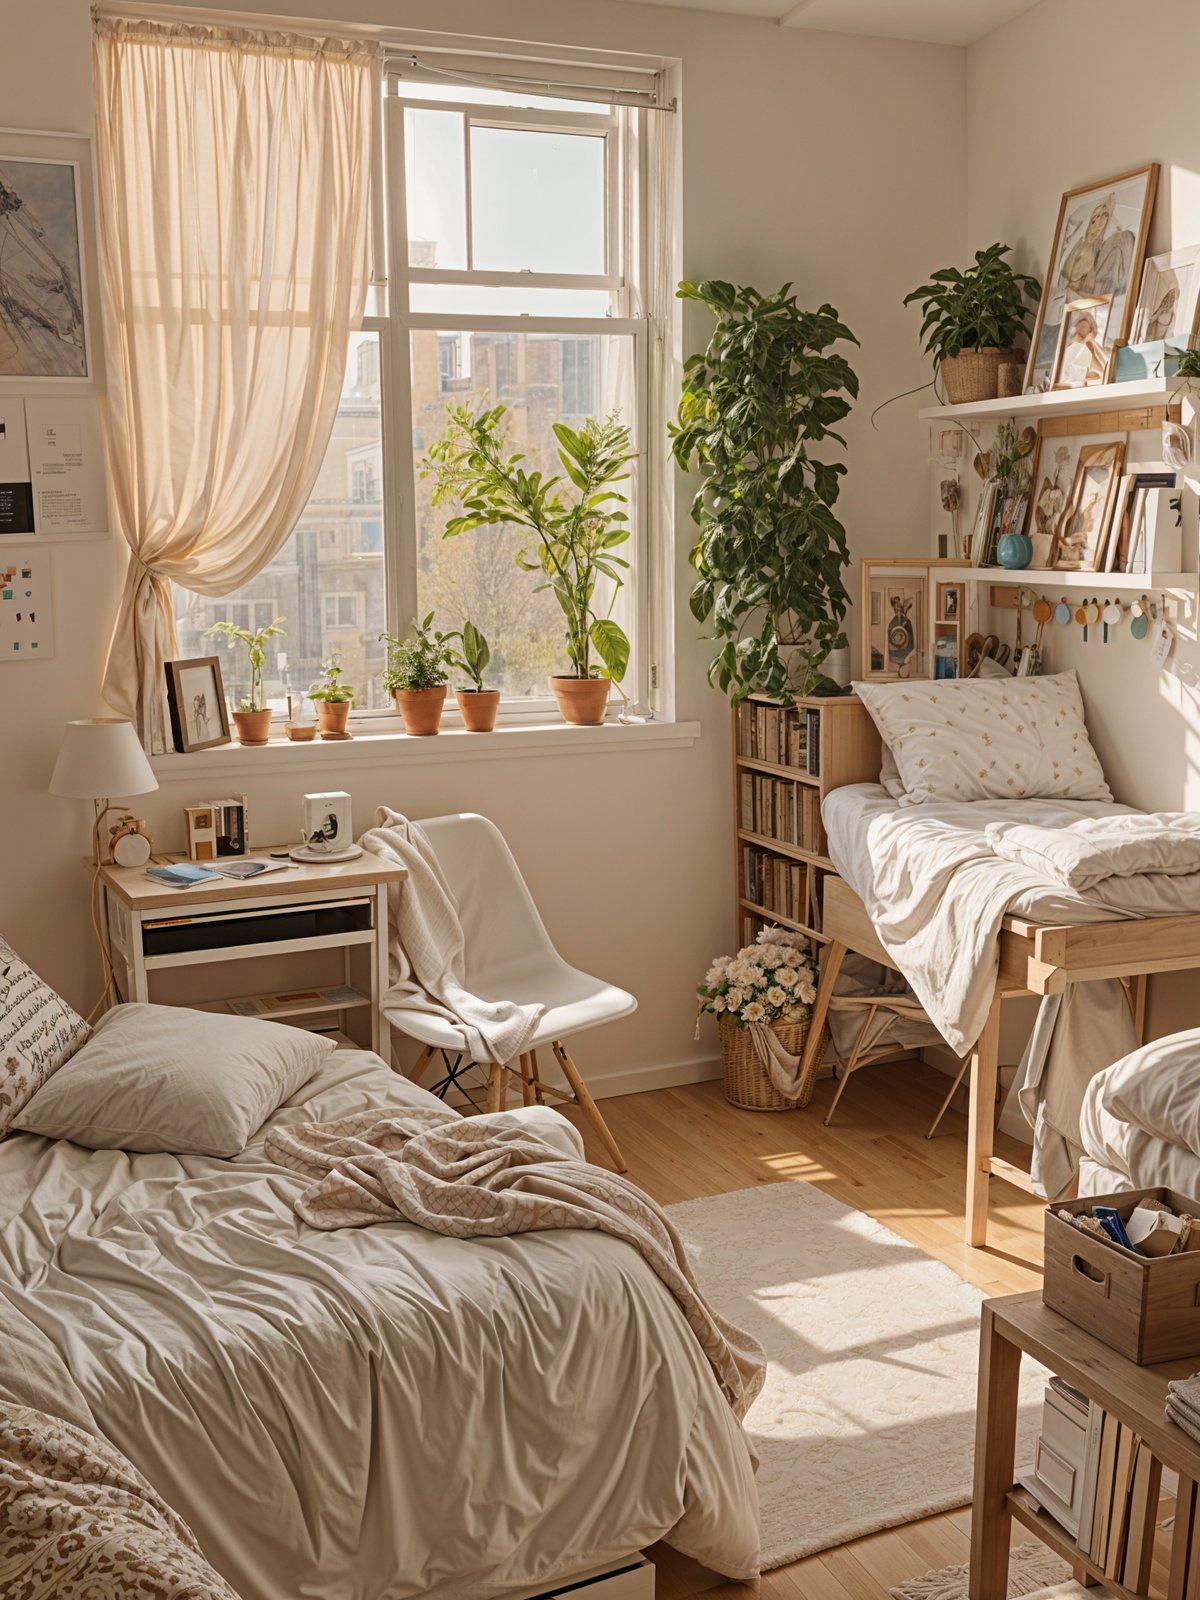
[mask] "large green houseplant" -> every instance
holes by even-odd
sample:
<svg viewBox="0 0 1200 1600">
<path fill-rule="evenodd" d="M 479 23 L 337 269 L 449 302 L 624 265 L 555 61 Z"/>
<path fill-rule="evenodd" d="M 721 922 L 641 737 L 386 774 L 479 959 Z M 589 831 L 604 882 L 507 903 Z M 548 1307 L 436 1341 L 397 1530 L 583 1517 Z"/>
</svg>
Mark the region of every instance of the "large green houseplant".
<svg viewBox="0 0 1200 1600">
<path fill-rule="evenodd" d="M 999 364 L 1006 359 L 1011 360 L 1018 341 L 1028 337 L 1028 322 L 1041 296 L 1041 283 L 1033 276 L 1016 273 L 1004 258 L 1011 248 L 998 242 L 976 253 L 974 265 L 964 271 L 951 266 L 932 273 L 929 281 L 905 296 L 904 306 L 918 301 L 924 314 L 920 335 L 925 351 L 933 357 L 950 403 L 971 403 L 996 396 Z"/>
<path fill-rule="evenodd" d="M 813 454 L 813 448 L 830 440 L 845 446 L 835 426 L 848 414 L 859 389 L 856 374 L 834 345 L 857 341 L 831 306 L 801 310 L 788 284 L 772 295 L 720 281 L 682 282 L 677 295 L 706 305 L 717 319 L 707 350 L 687 360 L 677 419 L 670 427 L 673 454 L 681 469 L 697 468 L 704 479 L 691 507 L 699 533 L 689 558 L 698 576 L 689 601 L 696 619 L 712 625 L 719 647 L 709 669 L 709 681 L 737 700 L 759 691 L 785 700 L 833 687 L 821 670 L 831 652 L 846 646 L 842 624 L 850 601 L 841 576 L 850 559 L 845 531 L 834 512 L 845 465 Z"/>
<path fill-rule="evenodd" d="M 627 466 L 636 456 L 627 426 L 614 414 L 605 419 L 589 419 L 577 430 L 554 424 L 562 475 L 547 476 L 524 467 L 525 456 L 508 452 L 503 404 L 475 412 L 465 406 L 450 406 L 447 434 L 430 448 L 425 469 L 434 479 L 433 504 L 459 503 L 463 513 L 448 520 L 443 536 L 449 538 L 489 525 L 516 526 L 534 535 L 534 541 L 516 555 L 518 565 L 545 578 L 539 588 L 553 592 L 566 621 L 565 647 L 572 672 L 550 678 L 564 721 L 595 725 L 603 720 L 610 682 L 620 688 L 631 655 L 628 637 L 610 614 L 628 562 L 614 552 L 630 537 L 624 494 L 615 486 L 628 480 Z"/>
</svg>

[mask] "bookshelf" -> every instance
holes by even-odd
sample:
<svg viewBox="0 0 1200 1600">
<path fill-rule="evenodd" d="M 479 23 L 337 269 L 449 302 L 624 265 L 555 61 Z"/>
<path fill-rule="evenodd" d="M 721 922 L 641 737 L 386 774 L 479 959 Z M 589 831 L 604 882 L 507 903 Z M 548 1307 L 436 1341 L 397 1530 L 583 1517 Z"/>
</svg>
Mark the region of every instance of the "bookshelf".
<svg viewBox="0 0 1200 1600">
<path fill-rule="evenodd" d="M 835 870 L 829 856 L 819 807 L 827 792 L 850 783 L 879 781 L 881 741 L 867 710 L 856 697 L 802 698 L 791 708 L 763 696 L 753 696 L 733 707 L 733 763 L 735 858 L 735 908 L 740 945 L 750 944 L 764 926 L 775 924 L 806 935 L 814 946 L 823 942 L 821 922 L 824 882 Z"/>
</svg>

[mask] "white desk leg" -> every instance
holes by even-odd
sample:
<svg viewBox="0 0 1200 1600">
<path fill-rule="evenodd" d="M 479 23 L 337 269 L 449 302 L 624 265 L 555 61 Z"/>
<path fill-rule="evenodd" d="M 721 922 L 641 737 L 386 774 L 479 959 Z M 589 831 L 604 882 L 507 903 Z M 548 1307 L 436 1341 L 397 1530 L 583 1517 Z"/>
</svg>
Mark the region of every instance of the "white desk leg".
<svg viewBox="0 0 1200 1600">
<path fill-rule="evenodd" d="M 141 912 L 130 911 L 131 978 L 132 992 L 129 998 L 134 1001 L 145 1003 L 149 1001 L 148 975 L 145 963 L 144 938 L 144 930 Z"/>
<path fill-rule="evenodd" d="M 372 1030 L 372 1048 L 391 1067 L 391 1027 L 382 1010 L 382 999 L 388 983 L 389 941 L 389 926 L 387 886 L 381 883 L 376 890 L 376 937 L 373 954 L 371 994 Z"/>
</svg>

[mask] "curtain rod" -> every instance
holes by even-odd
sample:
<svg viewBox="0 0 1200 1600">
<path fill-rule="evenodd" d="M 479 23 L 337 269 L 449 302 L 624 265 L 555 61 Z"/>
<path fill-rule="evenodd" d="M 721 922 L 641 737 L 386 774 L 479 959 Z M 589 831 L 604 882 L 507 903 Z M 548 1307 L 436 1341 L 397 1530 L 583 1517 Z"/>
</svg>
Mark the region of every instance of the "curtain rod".
<svg viewBox="0 0 1200 1600">
<path fill-rule="evenodd" d="M 633 105 L 653 110 L 672 112 L 677 111 L 677 101 L 659 102 L 657 88 L 643 88 L 624 87 L 607 90 L 598 85 L 532 78 L 503 73 L 474 72 L 466 73 L 418 59 L 415 55 L 388 55 L 385 59 L 385 70 L 396 70 L 403 67 L 429 75 L 481 86 L 495 85 L 502 88 L 525 90 L 557 97 L 592 99 L 601 103 Z"/>
</svg>

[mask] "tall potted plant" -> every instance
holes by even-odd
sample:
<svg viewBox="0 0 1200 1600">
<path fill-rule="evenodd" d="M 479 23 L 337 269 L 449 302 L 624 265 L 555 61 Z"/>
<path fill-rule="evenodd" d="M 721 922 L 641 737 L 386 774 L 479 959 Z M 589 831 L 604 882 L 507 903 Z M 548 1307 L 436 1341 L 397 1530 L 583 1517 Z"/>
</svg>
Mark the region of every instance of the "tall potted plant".
<svg viewBox="0 0 1200 1600">
<path fill-rule="evenodd" d="M 1033 276 L 1015 273 L 1005 258 L 1011 248 L 998 242 L 975 254 L 975 264 L 965 271 L 949 266 L 931 274 L 930 281 L 905 296 L 904 306 L 918 301 L 924 314 L 920 335 L 925 351 L 932 356 L 951 404 L 973 403 L 997 396 L 1000 364 L 1012 360 L 1017 341 L 1028 336 L 1028 322 L 1041 296 L 1041 283 Z"/>
<path fill-rule="evenodd" d="M 611 683 L 620 688 L 631 655 L 628 637 L 610 614 L 628 562 L 614 552 L 630 537 L 625 496 L 615 487 L 630 476 L 625 468 L 638 455 L 619 416 L 588 420 L 576 431 L 560 423 L 553 425 L 563 475 L 548 476 L 523 468 L 524 455 L 508 453 L 504 405 L 474 413 L 468 407 L 450 407 L 447 434 L 431 447 L 424 470 L 434 478 L 433 505 L 456 502 L 464 513 L 447 521 L 443 537 L 450 538 L 487 525 L 515 525 L 533 533 L 534 541 L 517 555 L 518 566 L 545 579 L 537 588 L 552 590 L 566 620 L 565 647 L 572 671 L 550 679 L 563 719 L 572 724 L 596 725 L 603 721 Z M 607 588 L 607 604 L 597 598 Z"/>
<path fill-rule="evenodd" d="M 385 689 L 391 693 L 404 721 L 406 735 L 429 736 L 438 734 L 447 690 L 448 668 L 453 659 L 452 642 L 455 635 L 441 633 L 432 628 L 434 613 L 430 612 L 420 621 L 414 620 L 410 636 L 399 640 L 383 633 L 380 637 L 387 647 L 387 659 L 382 679 Z"/>
<path fill-rule="evenodd" d="M 845 465 L 812 455 L 812 447 L 829 440 L 845 445 L 834 426 L 846 416 L 858 391 L 858 379 L 846 359 L 831 348 L 840 342 L 857 342 L 830 305 L 804 312 L 787 284 L 771 296 L 716 280 L 680 284 L 677 296 L 707 305 L 718 320 L 707 349 L 687 360 L 677 419 L 670 427 L 674 457 L 681 469 L 698 468 L 703 480 L 691 506 L 699 534 L 689 558 L 698 576 L 689 601 L 697 621 L 711 622 L 719 647 L 708 671 L 709 681 L 737 700 L 761 691 L 785 701 L 831 686 L 821 670 L 830 653 L 846 646 L 842 623 L 850 601 L 841 576 L 850 559 L 844 529 L 833 512 Z"/>
<path fill-rule="evenodd" d="M 279 616 L 268 626 L 253 631 L 240 628 L 227 621 L 216 622 L 206 632 L 205 637 L 223 637 L 231 646 L 240 642 L 247 650 L 250 668 L 249 692 L 232 713 L 239 743 L 252 746 L 265 745 L 269 739 L 272 710 L 266 703 L 263 678 L 268 639 L 286 635 L 281 624 L 287 619 Z"/>
</svg>

